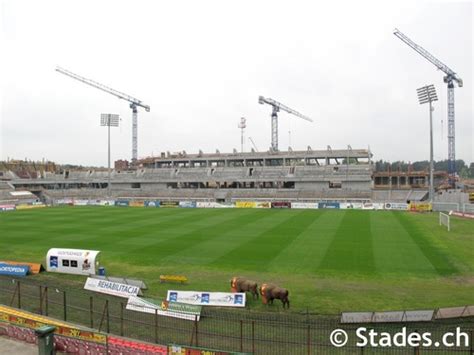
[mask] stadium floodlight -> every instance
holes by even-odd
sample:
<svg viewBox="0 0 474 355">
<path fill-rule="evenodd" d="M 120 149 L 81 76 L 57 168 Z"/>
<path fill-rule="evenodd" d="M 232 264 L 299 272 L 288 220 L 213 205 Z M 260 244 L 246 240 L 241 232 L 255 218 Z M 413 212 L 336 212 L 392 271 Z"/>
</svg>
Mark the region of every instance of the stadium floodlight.
<svg viewBox="0 0 474 355">
<path fill-rule="evenodd" d="M 101 126 L 107 126 L 108 128 L 108 186 L 107 184 L 108 197 L 110 198 L 111 173 L 111 155 L 110 150 L 111 152 L 110 145 L 110 127 L 118 127 L 119 125 L 119 119 L 120 121 L 119 115 L 115 114 L 101 114 L 101 120 L 100 122 Z"/>
<path fill-rule="evenodd" d="M 241 129 L 241 153 L 243 153 L 244 139 L 244 130 L 246 127 L 246 118 L 242 117 L 241 116 L 241 120 L 238 126 L 239 129 Z"/>
<path fill-rule="evenodd" d="M 430 84 L 418 89 L 417 90 L 418 97 L 420 105 L 424 104 L 429 103 L 430 115 L 430 170 L 429 195 L 429 199 L 432 204 L 434 197 L 434 189 L 433 172 L 434 168 L 433 157 L 433 130 L 432 113 L 434 110 L 432 102 L 438 100 L 436 92 L 434 85 Z"/>
</svg>

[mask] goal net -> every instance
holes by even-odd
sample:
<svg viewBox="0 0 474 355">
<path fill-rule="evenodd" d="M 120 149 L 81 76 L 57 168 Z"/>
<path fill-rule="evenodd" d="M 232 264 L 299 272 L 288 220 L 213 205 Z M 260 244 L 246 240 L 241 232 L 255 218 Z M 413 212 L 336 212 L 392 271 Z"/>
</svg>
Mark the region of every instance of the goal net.
<svg viewBox="0 0 474 355">
<path fill-rule="evenodd" d="M 439 225 L 443 225 L 447 227 L 447 230 L 450 231 L 450 216 L 447 214 L 440 212 L 439 215 Z"/>
</svg>

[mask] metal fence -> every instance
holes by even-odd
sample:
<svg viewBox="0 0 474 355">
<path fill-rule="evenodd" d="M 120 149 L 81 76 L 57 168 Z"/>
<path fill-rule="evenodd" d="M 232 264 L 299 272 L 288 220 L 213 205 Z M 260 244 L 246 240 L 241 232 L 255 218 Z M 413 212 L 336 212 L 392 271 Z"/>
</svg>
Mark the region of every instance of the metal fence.
<svg viewBox="0 0 474 355">
<path fill-rule="evenodd" d="M 203 308 L 200 321 L 192 321 L 127 310 L 126 299 L 107 296 L 75 289 L 60 289 L 28 280 L 0 277 L 0 303 L 39 314 L 74 323 L 108 333 L 160 344 L 177 344 L 218 349 L 225 351 L 246 352 L 258 354 L 421 354 L 429 353 L 444 354 L 474 354 L 473 345 L 474 319 L 468 318 L 423 323 L 389 324 L 368 324 L 364 326 L 379 332 L 398 333 L 406 326 L 408 333 L 415 331 L 419 333 L 430 332 L 432 339 L 440 339 L 445 332 L 455 332 L 457 327 L 461 327 L 462 331 L 468 334 L 470 341 L 467 346 L 446 348 L 433 346 L 420 348 L 402 347 L 357 347 L 356 328 L 365 325 L 340 324 L 338 315 L 317 315 L 306 313 L 271 312 L 267 313 L 244 310 L 228 310 Z M 346 330 L 349 336 L 347 345 L 342 348 L 335 348 L 330 342 L 330 334 L 337 328 Z"/>
</svg>

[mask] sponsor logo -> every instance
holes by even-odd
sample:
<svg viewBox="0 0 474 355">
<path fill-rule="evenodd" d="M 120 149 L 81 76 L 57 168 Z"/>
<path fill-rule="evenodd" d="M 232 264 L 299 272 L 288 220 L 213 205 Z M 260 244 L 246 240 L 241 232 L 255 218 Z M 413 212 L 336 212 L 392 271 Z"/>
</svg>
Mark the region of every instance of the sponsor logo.
<svg viewBox="0 0 474 355">
<path fill-rule="evenodd" d="M 169 297 L 169 301 L 172 302 L 177 302 L 177 296 L 178 298 L 177 292 L 171 292 Z"/>
<path fill-rule="evenodd" d="M 51 268 L 57 268 L 58 266 L 58 257 L 56 256 L 50 256 L 50 263 L 49 263 Z"/>
</svg>

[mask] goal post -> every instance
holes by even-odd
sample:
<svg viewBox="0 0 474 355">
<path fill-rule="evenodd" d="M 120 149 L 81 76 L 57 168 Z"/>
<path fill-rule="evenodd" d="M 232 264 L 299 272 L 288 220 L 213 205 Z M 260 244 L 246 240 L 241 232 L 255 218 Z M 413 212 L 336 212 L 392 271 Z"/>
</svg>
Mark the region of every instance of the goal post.
<svg viewBox="0 0 474 355">
<path fill-rule="evenodd" d="M 439 224 L 440 226 L 443 225 L 447 227 L 448 233 L 450 230 L 450 216 L 451 215 L 440 212 L 439 215 Z"/>
</svg>

